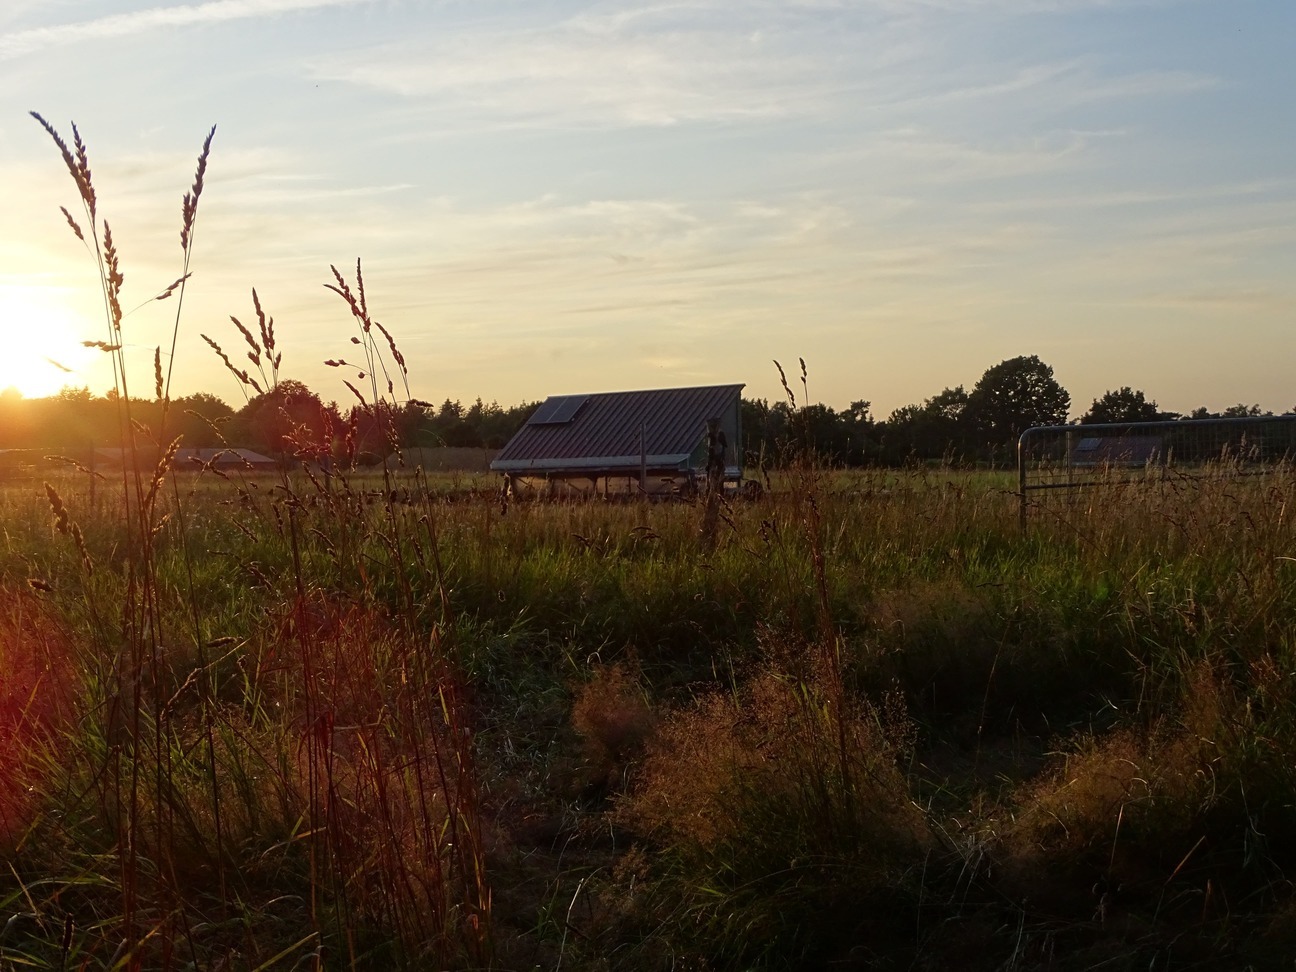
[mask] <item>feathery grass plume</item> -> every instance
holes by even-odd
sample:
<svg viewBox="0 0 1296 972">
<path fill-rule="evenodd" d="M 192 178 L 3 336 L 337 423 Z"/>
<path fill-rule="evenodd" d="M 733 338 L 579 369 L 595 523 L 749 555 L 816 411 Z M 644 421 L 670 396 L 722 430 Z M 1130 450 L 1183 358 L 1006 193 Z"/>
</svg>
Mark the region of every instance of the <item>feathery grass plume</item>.
<svg viewBox="0 0 1296 972">
<path fill-rule="evenodd" d="M 248 359 L 255 365 L 261 367 L 261 349 L 259 345 L 248 328 L 243 325 L 236 317 L 230 314 L 230 320 L 243 336 L 250 349 L 247 354 Z"/>
<path fill-rule="evenodd" d="M 161 292 L 152 299 L 155 301 L 161 301 L 167 299 L 184 283 L 192 276 L 192 273 L 186 273 L 177 279 Z"/>
<path fill-rule="evenodd" d="M 88 573 L 93 572 L 93 562 L 90 556 L 83 533 L 79 525 L 72 521 L 69 513 L 58 491 L 50 483 L 44 483 L 46 494 L 55 522 L 55 527 L 59 533 L 72 538 L 81 556 L 83 565 Z"/>
<path fill-rule="evenodd" d="M 71 535 L 76 546 L 81 556 L 83 567 L 87 574 L 92 574 L 94 570 L 94 564 L 89 552 L 82 530 L 78 523 L 73 522 L 71 526 Z"/>
<path fill-rule="evenodd" d="M 205 172 L 212 142 L 216 129 L 214 124 L 208 133 L 199 156 L 193 186 L 182 200 L 182 219 L 181 242 L 184 272 L 177 282 L 179 289 L 168 364 L 164 386 L 164 396 L 169 396 L 171 374 L 175 364 L 181 314 L 185 291 L 185 284 L 190 275 L 190 266 L 193 248 L 193 235 L 196 219 L 197 206 L 203 189 Z M 160 299 L 169 296 L 173 285 Z"/>
<path fill-rule="evenodd" d="M 183 252 L 188 253 L 199 199 L 203 190 L 205 173 L 211 145 L 216 129 L 213 124 L 204 142 L 198 159 L 195 177 L 191 190 L 183 196 L 182 209 L 182 227 L 180 239 Z"/>
<path fill-rule="evenodd" d="M 222 361 L 233 376 L 244 386 L 250 386 L 255 389 L 258 394 L 262 394 L 262 388 L 249 374 L 245 369 L 240 369 L 234 366 L 229 358 L 218 343 L 205 334 L 200 334 L 201 338 L 209 345 Z M 245 387 L 243 395 L 247 396 Z"/>
<path fill-rule="evenodd" d="M 144 508 L 151 509 L 159 489 L 165 480 L 174 460 L 182 441 L 182 436 L 177 436 L 169 444 L 159 458 L 145 499 Z"/>
<path fill-rule="evenodd" d="M 789 400 L 790 405 L 795 409 L 796 405 L 796 398 L 788 382 L 783 368 L 776 358 L 773 362 L 779 374 L 781 384 Z"/>
<path fill-rule="evenodd" d="M 361 265 L 361 261 L 357 257 L 356 266 L 357 294 L 361 310 L 367 318 L 368 317 L 367 304 Z"/>
<path fill-rule="evenodd" d="M 83 232 L 78 224 L 66 207 L 60 206 L 60 210 L 64 215 L 69 226 L 80 241 L 85 242 L 85 238 Z"/>
<path fill-rule="evenodd" d="M 257 369 L 260 376 L 260 383 L 250 377 L 248 372 L 235 370 L 221 351 L 217 350 L 226 364 L 241 380 L 247 376 L 245 383 L 250 384 L 261 393 L 263 385 L 266 391 L 278 387 L 278 375 L 283 353 L 276 353 L 273 319 L 266 315 L 254 287 L 251 294 L 258 319 L 260 339 L 235 316 L 230 315 L 230 319 L 243 338 L 249 349 L 247 357 Z M 204 335 L 204 339 L 215 349 L 216 344 Z"/>
<path fill-rule="evenodd" d="M 335 266 L 329 265 L 337 285 L 325 283 L 325 288 L 335 292 L 346 301 L 354 317 L 363 320 L 363 313 L 360 308 L 358 302 L 349 285 Z"/>
<path fill-rule="evenodd" d="M 68 367 L 53 359 L 48 357 L 44 357 L 45 361 L 64 373 L 69 374 L 74 373 L 74 369 Z"/>
<path fill-rule="evenodd" d="M 35 111 L 28 112 L 48 133 L 60 151 L 65 165 L 77 186 L 79 194 L 93 222 L 96 210 L 96 199 L 91 180 L 86 151 L 75 124 L 72 125 L 77 152 L 75 158 L 66 143 L 56 130 L 42 115 Z M 78 236 L 84 239 L 78 230 Z"/>
<path fill-rule="evenodd" d="M 253 287 L 252 297 L 260 328 L 262 345 L 273 371 L 277 373 L 282 357 L 282 352 L 275 354 L 276 343 L 273 317 L 265 314 L 259 300 L 257 292 Z"/>
<path fill-rule="evenodd" d="M 113 241 L 110 225 L 104 221 L 104 255 L 106 294 L 109 304 L 113 333 L 120 333 L 123 315 L 120 300 L 120 290 L 124 280 L 124 276 L 120 268 L 118 252 Z"/>
<path fill-rule="evenodd" d="M 71 125 L 74 137 L 74 145 L 76 149 L 76 163 L 86 196 L 86 204 L 93 221 L 96 211 L 97 201 L 93 186 L 86 148 L 74 121 Z"/>
<path fill-rule="evenodd" d="M 161 365 L 161 356 L 160 345 L 155 348 L 154 364 L 155 380 L 155 390 L 157 401 L 162 402 L 164 395 L 164 388 L 163 373 Z"/>
<path fill-rule="evenodd" d="M 344 379 L 343 382 L 349 390 L 353 393 L 363 407 L 368 404 L 365 398 L 355 386 L 351 382 Z"/>
<path fill-rule="evenodd" d="M 55 520 L 55 524 L 57 531 L 67 536 L 70 531 L 70 517 L 61 497 L 53 485 L 47 482 L 43 485 Z"/>
<path fill-rule="evenodd" d="M 363 348 L 367 361 L 357 378 L 363 379 L 368 377 L 372 384 L 372 394 L 376 401 L 381 395 L 379 380 L 380 374 L 388 395 L 395 396 L 395 385 L 382 351 L 372 336 L 372 331 L 375 327 L 383 336 L 393 360 L 399 368 L 406 399 L 410 394 L 406 361 L 389 330 L 371 317 L 367 307 L 362 270 L 362 261 L 358 258 L 356 262 L 356 283 L 354 291 L 334 265 L 329 266 L 337 284 L 325 284 L 326 288 L 336 293 L 345 300 L 355 320 L 360 324 L 361 336 L 351 336 L 350 342 Z"/>
<path fill-rule="evenodd" d="M 400 369 L 405 387 L 407 398 L 409 393 L 408 380 L 408 371 L 404 357 L 389 331 L 379 321 L 374 321 L 374 325 L 386 339 L 393 358 Z M 394 394 L 392 381 L 388 377 L 388 394 Z"/>
<path fill-rule="evenodd" d="M 122 344 L 111 344 L 107 342 L 99 340 L 85 340 L 81 342 L 82 346 L 89 348 L 95 348 L 107 352 L 116 352 L 122 349 Z"/>
</svg>

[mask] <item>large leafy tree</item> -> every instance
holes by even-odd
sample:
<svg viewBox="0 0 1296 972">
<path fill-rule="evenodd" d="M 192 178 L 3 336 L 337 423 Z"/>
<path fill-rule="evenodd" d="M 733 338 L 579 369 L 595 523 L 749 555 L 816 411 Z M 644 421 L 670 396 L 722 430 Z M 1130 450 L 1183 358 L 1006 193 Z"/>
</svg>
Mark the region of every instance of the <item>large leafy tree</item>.
<svg viewBox="0 0 1296 972">
<path fill-rule="evenodd" d="M 1080 419 L 1081 424 L 1124 423 L 1156 421 L 1171 417 L 1159 410 L 1156 402 L 1147 400 L 1143 391 L 1124 386 L 1117 390 L 1107 390 L 1101 398 L 1093 400 L 1091 407 Z"/>
<path fill-rule="evenodd" d="M 988 369 L 968 396 L 967 411 L 985 442 L 995 447 L 1013 441 L 1028 427 L 1065 424 L 1070 406 L 1070 395 L 1055 379 L 1052 367 L 1040 360 L 1038 356 L 1030 355 L 1008 359 Z"/>
<path fill-rule="evenodd" d="M 333 438 L 341 433 L 344 425 L 335 405 L 325 405 L 318 395 L 299 381 L 289 379 L 280 381 L 274 388 L 251 399 L 237 414 L 233 424 L 236 435 L 257 449 L 275 455 L 284 453 L 311 456 L 324 454 L 330 451 Z"/>
<path fill-rule="evenodd" d="M 235 414 L 232 408 L 215 395 L 203 391 L 171 401 L 169 421 L 182 436 L 186 447 L 214 447 L 224 444 L 223 426 Z"/>
</svg>

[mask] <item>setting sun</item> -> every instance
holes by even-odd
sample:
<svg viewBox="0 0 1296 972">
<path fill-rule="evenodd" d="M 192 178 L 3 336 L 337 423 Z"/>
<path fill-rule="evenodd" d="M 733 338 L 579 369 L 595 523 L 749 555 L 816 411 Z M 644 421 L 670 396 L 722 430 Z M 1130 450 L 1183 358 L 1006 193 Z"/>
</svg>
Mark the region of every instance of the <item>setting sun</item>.
<svg viewBox="0 0 1296 972">
<path fill-rule="evenodd" d="M 58 303 L 48 290 L 30 287 L 0 286 L 0 326 L 3 330 L 4 351 L 0 356 L 0 391 L 15 389 L 25 397 L 32 398 L 55 394 L 65 385 L 79 386 L 88 383 L 78 374 L 86 356 L 86 350 L 81 346 L 73 313 Z"/>
</svg>

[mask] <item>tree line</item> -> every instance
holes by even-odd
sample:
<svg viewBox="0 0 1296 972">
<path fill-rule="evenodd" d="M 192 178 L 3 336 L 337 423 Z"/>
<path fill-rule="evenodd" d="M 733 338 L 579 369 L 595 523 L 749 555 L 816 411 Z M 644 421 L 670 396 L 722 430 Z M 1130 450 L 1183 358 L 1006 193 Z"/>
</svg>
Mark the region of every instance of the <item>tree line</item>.
<svg viewBox="0 0 1296 972">
<path fill-rule="evenodd" d="M 344 410 L 335 402 L 326 402 L 300 381 L 287 379 L 235 409 L 213 394 L 200 392 L 166 402 L 131 398 L 130 417 L 146 434 L 168 440 L 181 435 L 185 446 L 201 448 L 243 448 L 278 457 L 286 452 L 351 450 L 360 462 L 376 461 L 396 448 L 452 446 L 500 449 L 539 405 L 538 401 L 506 407 L 478 399 L 468 407 L 448 399 L 438 407 L 417 400 L 398 405 L 357 405 Z M 0 449 L 40 450 L 58 448 L 74 451 L 118 446 L 123 420 L 123 404 L 114 392 L 98 397 L 87 389 L 67 387 L 53 397 L 26 399 L 11 390 L 0 395 Z"/>
<path fill-rule="evenodd" d="M 1053 368 L 1034 355 L 1010 358 L 987 369 L 970 391 L 961 385 L 945 389 L 921 402 L 897 408 L 885 420 L 871 416 L 869 401 L 855 401 L 841 413 L 821 404 L 798 404 L 790 388 L 786 399 L 772 404 L 765 400 L 743 402 L 744 439 L 748 457 L 766 457 L 777 463 L 791 448 L 811 451 L 832 464 L 900 466 L 915 461 L 939 461 L 956 464 L 1011 462 L 1019 435 L 1029 427 L 1065 425 L 1070 420 L 1071 396 L 1054 377 Z M 1238 404 L 1217 412 L 1203 406 L 1184 414 L 1163 410 L 1142 391 L 1126 386 L 1103 393 L 1077 420 L 1079 424 L 1124 423 L 1259 416 L 1265 414 L 1258 405 Z"/>
<path fill-rule="evenodd" d="M 777 465 L 808 450 L 835 466 L 901 465 L 915 461 L 962 463 L 1008 461 L 1020 433 L 1031 426 L 1066 424 L 1072 401 L 1048 365 L 1035 356 L 1018 356 L 988 368 L 970 391 L 960 385 L 876 419 L 867 400 L 854 401 L 842 412 L 823 404 L 798 401 L 791 387 L 782 401 L 742 400 L 743 448 L 749 465 Z M 525 424 L 540 402 L 504 406 L 478 398 L 469 406 L 447 399 L 438 406 L 415 400 L 399 405 L 355 405 L 345 411 L 291 378 L 235 409 L 213 395 L 201 392 L 167 402 L 131 400 L 131 418 L 147 430 L 163 430 L 166 438 L 182 435 L 186 446 L 198 447 L 242 447 L 273 456 L 304 452 L 318 454 L 343 452 L 358 462 L 376 461 L 398 448 L 449 446 L 499 449 Z M 99 398 L 85 389 L 65 388 L 58 396 L 26 400 L 14 393 L 0 394 L 0 449 L 82 448 L 117 445 L 122 418 L 121 402 L 111 393 Z M 1262 415 L 1259 405 L 1238 404 L 1219 412 L 1202 407 L 1185 414 L 1164 411 L 1142 391 L 1123 386 L 1094 400 L 1078 423 L 1120 423 Z"/>
</svg>

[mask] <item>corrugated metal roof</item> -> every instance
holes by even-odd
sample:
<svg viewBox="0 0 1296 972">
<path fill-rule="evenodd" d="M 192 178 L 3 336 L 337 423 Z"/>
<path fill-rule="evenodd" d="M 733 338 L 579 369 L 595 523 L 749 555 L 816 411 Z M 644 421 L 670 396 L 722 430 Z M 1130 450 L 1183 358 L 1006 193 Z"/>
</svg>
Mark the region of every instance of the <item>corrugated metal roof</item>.
<svg viewBox="0 0 1296 972">
<path fill-rule="evenodd" d="M 1072 450 L 1070 459 L 1073 465 L 1082 466 L 1111 465 L 1116 466 L 1143 466 L 1163 456 L 1164 452 L 1164 437 L 1155 435 L 1126 435 L 1115 437 L 1083 437 Z"/>
<path fill-rule="evenodd" d="M 521 429 L 490 464 L 493 470 L 509 472 L 577 470 L 638 466 L 642 451 L 652 466 L 683 465 L 702 441 L 708 420 L 721 417 L 738 403 L 743 384 L 601 393 L 591 394 L 573 418 L 565 424 L 528 424 Z M 641 428 L 645 439 L 641 446 Z"/>
</svg>

